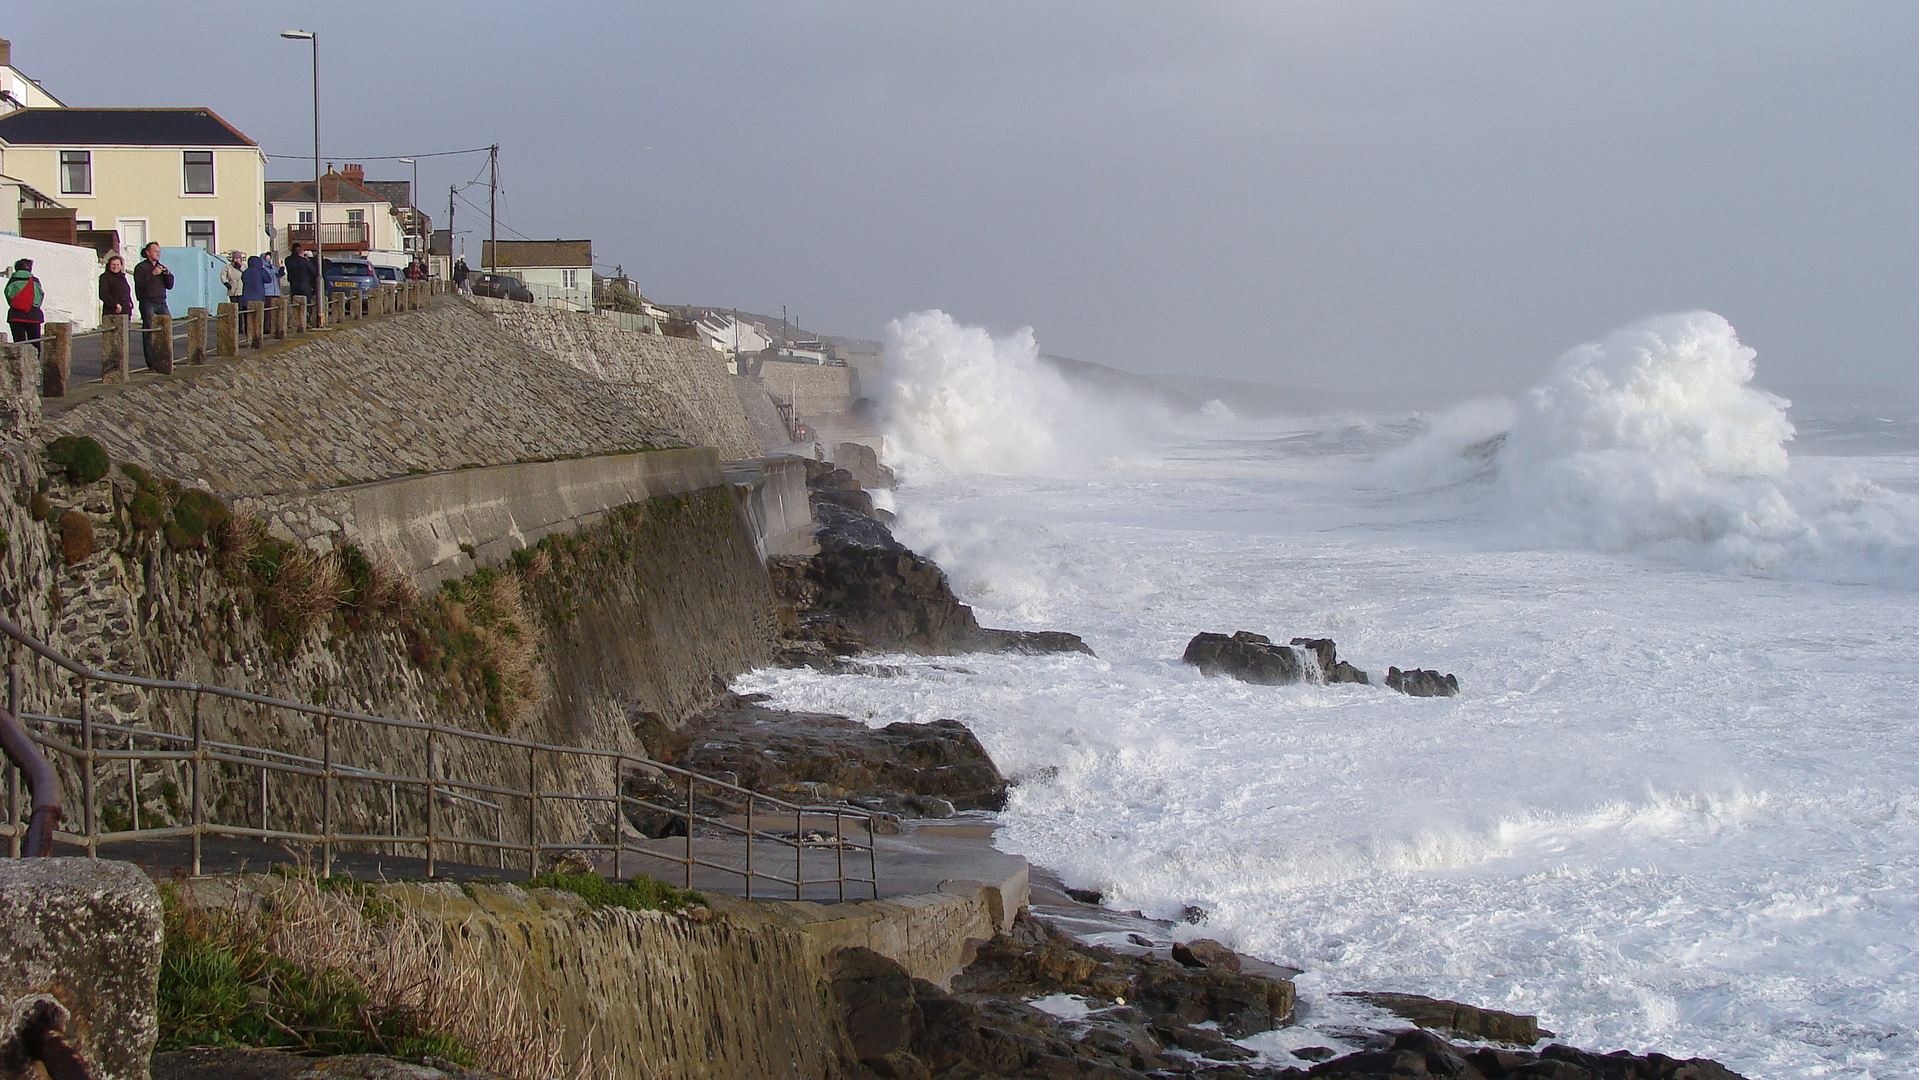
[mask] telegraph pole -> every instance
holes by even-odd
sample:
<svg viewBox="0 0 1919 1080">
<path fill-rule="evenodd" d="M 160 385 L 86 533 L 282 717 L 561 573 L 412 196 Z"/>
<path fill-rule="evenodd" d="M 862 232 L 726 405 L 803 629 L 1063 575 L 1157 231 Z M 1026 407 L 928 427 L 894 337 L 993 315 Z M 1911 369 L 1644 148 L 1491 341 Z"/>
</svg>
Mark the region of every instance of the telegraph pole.
<svg viewBox="0 0 1919 1080">
<path fill-rule="evenodd" d="M 447 231 L 449 235 L 447 277 L 449 281 L 453 278 L 455 227 L 454 229 L 455 198 L 456 186 L 450 184 L 448 199 Z"/>
<path fill-rule="evenodd" d="M 489 149 L 490 186 L 489 203 L 489 239 L 487 256 L 488 272 L 497 270 L 497 165 L 499 145 L 494 143 Z"/>
</svg>

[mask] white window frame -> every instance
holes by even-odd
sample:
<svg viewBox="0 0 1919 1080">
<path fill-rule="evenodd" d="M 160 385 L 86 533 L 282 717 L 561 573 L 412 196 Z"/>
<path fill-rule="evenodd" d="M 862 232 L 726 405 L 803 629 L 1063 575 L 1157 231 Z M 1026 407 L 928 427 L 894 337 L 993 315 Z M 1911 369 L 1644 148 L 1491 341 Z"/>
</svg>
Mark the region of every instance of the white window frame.
<svg viewBox="0 0 1919 1080">
<path fill-rule="evenodd" d="M 562 288 L 569 290 L 578 290 L 579 270 L 571 268 L 562 268 Z"/>
<path fill-rule="evenodd" d="M 181 150 L 181 195 L 185 198 L 218 198 L 217 163 L 217 154 L 211 150 Z M 192 192 L 187 189 L 186 172 L 187 168 L 186 155 L 196 153 L 204 153 L 208 155 L 209 181 L 213 189 L 205 192 Z"/>
<path fill-rule="evenodd" d="M 220 229 L 216 218 L 208 218 L 196 217 L 194 218 L 183 218 L 181 225 L 182 246 L 187 247 L 196 246 L 188 229 L 189 224 L 204 221 L 213 225 L 213 231 L 212 242 L 205 250 L 218 255 Z"/>
<path fill-rule="evenodd" d="M 58 171 L 57 182 L 61 195 L 77 197 L 94 197 L 95 180 L 92 149 L 58 149 L 56 162 Z M 87 173 L 87 188 L 83 191 L 71 191 L 66 188 L 68 176 L 67 172 L 68 164 L 65 159 L 69 153 L 82 154 L 86 156 L 85 166 Z"/>
</svg>

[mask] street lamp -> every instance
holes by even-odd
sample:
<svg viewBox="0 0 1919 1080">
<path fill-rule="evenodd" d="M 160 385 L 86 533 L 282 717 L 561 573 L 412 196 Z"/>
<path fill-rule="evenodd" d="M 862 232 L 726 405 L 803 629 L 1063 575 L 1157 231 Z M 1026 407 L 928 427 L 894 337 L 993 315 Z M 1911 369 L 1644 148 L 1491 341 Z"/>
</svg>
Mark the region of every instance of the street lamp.
<svg viewBox="0 0 1919 1080">
<path fill-rule="evenodd" d="M 417 235 L 418 198 L 417 191 L 417 159 L 409 157 L 399 157 L 398 162 L 412 165 L 412 181 L 409 189 L 408 226 Z"/>
<path fill-rule="evenodd" d="M 326 297 L 326 283 L 324 275 L 324 253 L 321 223 L 323 198 L 321 183 L 320 130 L 319 125 L 319 90 L 317 52 L 317 32 L 306 30 L 282 30 L 280 36 L 285 39 L 310 41 L 312 48 L 314 171 L 314 212 L 313 219 L 315 248 L 314 263 L 316 278 L 316 310 L 314 314 L 314 325 L 325 327 Z"/>
</svg>

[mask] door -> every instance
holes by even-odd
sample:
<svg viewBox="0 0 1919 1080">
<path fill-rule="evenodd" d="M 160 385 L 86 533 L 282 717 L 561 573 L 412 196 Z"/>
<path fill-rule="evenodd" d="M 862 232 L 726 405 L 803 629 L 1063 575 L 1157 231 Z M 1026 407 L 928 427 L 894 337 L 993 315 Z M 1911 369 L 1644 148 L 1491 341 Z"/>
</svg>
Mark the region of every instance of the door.
<svg viewBox="0 0 1919 1080">
<path fill-rule="evenodd" d="M 117 219 L 116 225 L 121 242 L 121 253 L 129 268 L 141 258 L 141 251 L 148 242 L 148 219 Z"/>
</svg>

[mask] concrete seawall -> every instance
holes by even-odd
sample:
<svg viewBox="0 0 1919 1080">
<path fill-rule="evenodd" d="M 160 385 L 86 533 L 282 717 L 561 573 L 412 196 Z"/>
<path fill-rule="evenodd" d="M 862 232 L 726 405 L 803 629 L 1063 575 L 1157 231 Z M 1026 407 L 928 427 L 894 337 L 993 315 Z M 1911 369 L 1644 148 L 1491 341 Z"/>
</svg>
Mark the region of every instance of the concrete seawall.
<svg viewBox="0 0 1919 1080">
<path fill-rule="evenodd" d="M 762 559 L 775 555 L 801 555 L 817 553 L 818 545 L 813 535 L 813 521 L 806 483 L 806 467 L 803 458 L 781 456 L 727 464 L 725 472 Z"/>
</svg>

